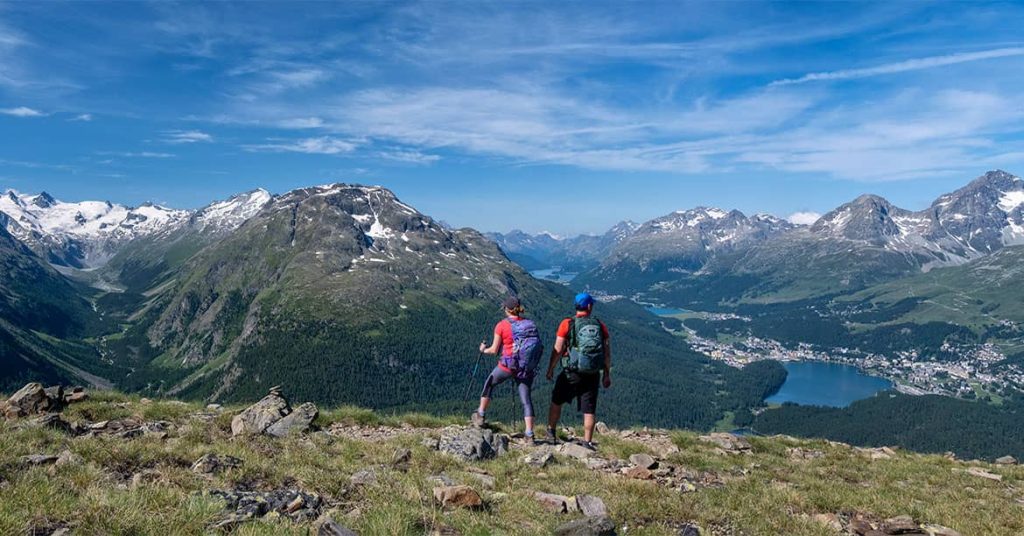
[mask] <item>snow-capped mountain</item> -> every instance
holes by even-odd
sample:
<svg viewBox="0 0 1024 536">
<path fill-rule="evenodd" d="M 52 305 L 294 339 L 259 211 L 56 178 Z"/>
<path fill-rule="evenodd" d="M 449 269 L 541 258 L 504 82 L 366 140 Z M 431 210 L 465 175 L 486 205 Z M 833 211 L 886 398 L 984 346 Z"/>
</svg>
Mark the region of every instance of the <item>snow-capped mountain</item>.
<svg viewBox="0 0 1024 536">
<path fill-rule="evenodd" d="M 6 215 L 5 224 L 7 231 L 26 244 L 51 263 L 78 268 L 89 268 L 98 266 L 115 253 L 118 247 L 138 237 L 168 232 L 187 220 L 190 212 L 172 209 L 149 203 L 133 208 L 102 201 L 64 202 L 55 199 L 45 192 L 33 195 L 8 190 L 0 199 L 0 211 Z"/>
<path fill-rule="evenodd" d="M 38 194 L 21 194 L 10 189 L 0 197 L 0 223 L 14 236 L 30 247 L 43 258 L 56 265 L 82 269 L 90 269 L 102 266 L 128 244 L 138 239 L 172 235 L 186 226 L 192 226 L 201 231 L 224 233 L 235 229 L 269 202 L 272 197 L 267 191 L 261 189 L 237 195 L 195 211 L 173 209 L 147 202 L 137 207 L 129 207 L 104 201 L 65 202 L 57 200 L 45 192 Z"/>
<path fill-rule="evenodd" d="M 624 221 L 617 224 L 603 234 L 599 235 L 584 234 L 569 238 L 560 237 L 544 232 L 532 235 L 519 230 L 514 230 L 507 233 L 487 233 L 486 236 L 496 242 L 509 257 L 528 269 L 545 268 L 558 266 L 568 271 L 581 271 L 593 267 L 619 243 L 633 234 L 640 225 L 630 221 Z"/>
</svg>

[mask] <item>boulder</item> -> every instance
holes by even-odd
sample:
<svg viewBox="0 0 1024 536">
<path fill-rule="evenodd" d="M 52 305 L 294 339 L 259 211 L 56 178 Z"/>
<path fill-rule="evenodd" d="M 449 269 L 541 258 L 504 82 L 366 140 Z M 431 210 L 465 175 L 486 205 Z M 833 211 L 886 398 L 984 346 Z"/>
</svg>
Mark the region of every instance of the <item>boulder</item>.
<svg viewBox="0 0 1024 536">
<path fill-rule="evenodd" d="M 442 431 L 441 437 L 438 443 L 438 450 L 464 461 L 478 461 L 491 459 L 508 451 L 509 436 L 501 434 L 496 434 L 491 430 L 487 429 L 460 427 L 449 427 Z"/>
<path fill-rule="evenodd" d="M 580 460 L 584 460 L 593 457 L 597 454 L 592 450 L 576 443 L 564 443 L 557 448 L 557 452 L 568 457 Z"/>
<path fill-rule="evenodd" d="M 728 433 L 713 433 L 705 436 L 700 436 L 700 440 L 706 442 L 714 444 L 726 452 L 735 454 L 740 453 L 749 453 L 753 448 L 747 439 L 737 435 Z"/>
<path fill-rule="evenodd" d="M 607 516 L 601 517 L 588 517 L 570 522 L 557 527 L 553 533 L 557 536 L 616 536 L 615 525 Z"/>
<path fill-rule="evenodd" d="M 595 430 L 598 434 L 607 435 L 610 433 L 610 429 L 605 422 L 598 422 L 595 426 Z"/>
<path fill-rule="evenodd" d="M 192 471 L 198 474 L 206 474 L 206 475 L 218 473 L 228 469 L 240 468 L 243 462 L 238 458 L 226 455 L 222 456 L 210 453 L 208 453 L 199 458 L 191 467 Z"/>
<path fill-rule="evenodd" d="M 317 536 L 357 536 L 357 534 L 351 530 L 338 524 L 333 518 L 327 517 L 320 524 L 317 530 Z"/>
<path fill-rule="evenodd" d="M 576 501 L 565 496 L 540 492 L 533 492 L 534 498 L 545 508 L 556 513 L 566 513 L 576 509 Z"/>
<path fill-rule="evenodd" d="M 1012 456 L 1004 456 L 995 460 L 995 464 L 1002 465 L 1015 465 L 1019 462 Z"/>
<path fill-rule="evenodd" d="M 9 398 L 4 406 L 4 415 L 9 419 L 44 413 L 59 412 L 63 406 L 63 397 L 62 390 L 58 387 L 47 390 L 39 383 L 29 383 L 23 387 Z M 59 397 L 51 398 L 49 392 L 57 393 L 61 393 Z"/>
<path fill-rule="evenodd" d="M 352 485 L 357 487 L 362 486 L 371 486 L 377 484 L 378 476 L 376 470 L 371 468 L 367 468 L 358 471 L 349 478 Z"/>
<path fill-rule="evenodd" d="M 540 469 L 545 467 L 554 461 L 554 457 L 550 449 L 535 449 L 522 458 L 522 462 L 528 466 Z"/>
<path fill-rule="evenodd" d="M 919 534 L 919 525 L 910 515 L 903 515 L 885 520 L 880 527 L 881 532 L 890 535 L 915 534 Z"/>
<path fill-rule="evenodd" d="M 603 517 L 608 515 L 607 509 L 603 501 L 598 497 L 590 495 L 580 495 L 575 498 L 577 508 L 584 516 L 591 517 Z"/>
<path fill-rule="evenodd" d="M 483 489 L 488 490 L 494 490 L 496 486 L 496 479 L 492 475 L 479 473 L 470 473 L 469 475 L 472 479 L 476 480 Z"/>
<path fill-rule="evenodd" d="M 233 436 L 261 434 L 272 425 L 286 416 L 291 411 L 287 400 L 278 394 L 269 394 L 258 402 L 244 410 L 232 419 L 231 427 Z"/>
<path fill-rule="evenodd" d="M 483 502 L 478 492 L 469 486 L 461 485 L 451 486 L 433 488 L 434 499 L 444 508 L 456 508 L 477 509 L 483 507 Z"/>
<path fill-rule="evenodd" d="M 451 487 L 457 485 L 455 481 L 446 475 L 442 474 L 438 475 L 432 475 L 426 479 L 428 483 L 433 484 L 439 487 Z"/>
<path fill-rule="evenodd" d="M 69 391 L 64 393 L 64 401 L 68 404 L 80 402 L 88 399 L 88 394 L 86 390 L 82 387 L 74 387 Z"/>
<path fill-rule="evenodd" d="M 318 413 L 318 409 L 315 404 L 307 402 L 301 405 L 292 412 L 272 424 L 266 429 L 266 433 L 276 437 L 286 437 L 291 434 L 296 433 L 303 433 L 309 430 Z"/>
<path fill-rule="evenodd" d="M 629 459 L 630 463 L 637 467 L 645 469 L 653 469 L 657 467 L 658 463 L 652 456 L 642 453 L 630 455 Z"/>
</svg>

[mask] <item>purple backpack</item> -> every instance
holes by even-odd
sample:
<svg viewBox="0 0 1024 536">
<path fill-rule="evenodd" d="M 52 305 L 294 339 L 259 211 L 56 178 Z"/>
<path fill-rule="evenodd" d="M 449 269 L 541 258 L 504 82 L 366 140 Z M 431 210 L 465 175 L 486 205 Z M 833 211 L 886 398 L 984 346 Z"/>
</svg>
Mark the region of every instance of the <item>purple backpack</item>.
<svg viewBox="0 0 1024 536">
<path fill-rule="evenodd" d="M 513 347 L 511 355 L 502 355 L 501 364 L 513 372 L 518 380 L 529 380 L 534 377 L 543 355 L 543 348 L 536 326 L 532 320 L 526 319 L 515 320 L 507 319 L 511 327 L 513 338 Z"/>
</svg>

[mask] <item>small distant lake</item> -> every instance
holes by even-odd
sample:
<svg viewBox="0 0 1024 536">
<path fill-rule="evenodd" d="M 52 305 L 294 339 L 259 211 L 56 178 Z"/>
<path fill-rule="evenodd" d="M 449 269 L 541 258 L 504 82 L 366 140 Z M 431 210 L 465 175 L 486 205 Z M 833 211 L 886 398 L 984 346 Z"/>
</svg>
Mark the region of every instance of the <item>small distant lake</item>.
<svg viewBox="0 0 1024 536">
<path fill-rule="evenodd" d="M 538 270 L 533 270 L 529 272 L 534 278 L 565 283 L 571 282 L 578 274 L 570 272 L 563 272 L 560 267 L 554 267 Z"/>
<path fill-rule="evenodd" d="M 802 405 L 811 405 L 837 407 L 845 407 L 855 401 L 868 398 L 881 391 L 892 388 L 893 383 L 886 379 L 865 374 L 855 367 L 841 364 L 809 361 L 783 362 L 788 375 L 780 391 L 766 400 L 767 403 L 783 403 L 790 402 Z"/>
<path fill-rule="evenodd" d="M 650 312 L 656 315 L 661 316 L 670 316 L 682 314 L 692 312 L 684 309 L 674 308 L 659 307 L 653 306 L 648 306 L 644 308 Z"/>
</svg>

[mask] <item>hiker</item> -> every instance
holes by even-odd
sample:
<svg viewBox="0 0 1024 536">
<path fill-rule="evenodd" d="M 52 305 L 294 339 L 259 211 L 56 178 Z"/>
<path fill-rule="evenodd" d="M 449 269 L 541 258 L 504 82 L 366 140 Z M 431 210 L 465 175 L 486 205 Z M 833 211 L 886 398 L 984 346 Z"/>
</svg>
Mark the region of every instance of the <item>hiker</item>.
<svg viewBox="0 0 1024 536">
<path fill-rule="evenodd" d="M 498 363 L 485 381 L 478 409 L 472 416 L 472 423 L 477 426 L 483 426 L 486 421 L 486 411 L 491 399 L 493 388 L 513 378 L 523 407 L 526 440 L 534 442 L 534 413 L 531 392 L 534 377 L 543 354 L 543 350 L 534 321 L 522 317 L 525 310 L 517 297 L 509 296 L 502 304 L 506 318 L 496 323 L 492 345 L 488 346 L 485 341 L 480 344 L 480 353 L 501 356 Z"/>
<path fill-rule="evenodd" d="M 549 441 L 557 441 L 556 427 L 561 415 L 562 405 L 575 399 L 584 416 L 584 447 L 596 449 L 593 441 L 596 407 L 599 388 L 602 383 L 606 389 L 611 387 L 610 369 L 611 365 L 611 353 L 609 341 L 609 332 L 605 324 L 593 316 L 594 298 L 584 291 L 575 297 L 576 316 L 561 321 L 546 376 L 548 380 L 552 380 L 556 366 L 561 360 L 563 369 L 558 376 L 552 394 L 547 432 Z"/>
</svg>

